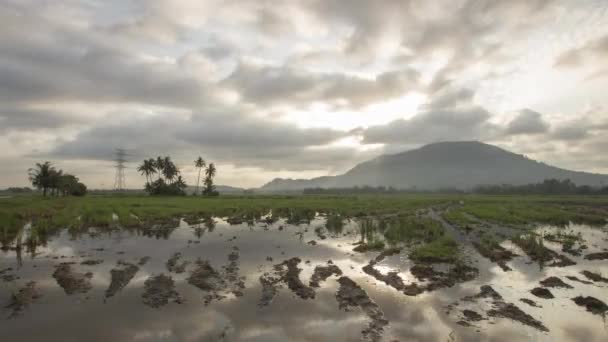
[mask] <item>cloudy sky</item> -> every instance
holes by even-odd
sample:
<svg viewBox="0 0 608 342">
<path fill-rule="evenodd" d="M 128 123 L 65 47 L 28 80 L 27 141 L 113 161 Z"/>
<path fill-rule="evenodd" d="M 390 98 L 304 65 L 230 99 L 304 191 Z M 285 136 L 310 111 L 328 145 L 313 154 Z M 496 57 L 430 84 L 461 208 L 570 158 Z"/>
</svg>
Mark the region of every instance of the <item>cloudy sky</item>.
<svg viewBox="0 0 608 342">
<path fill-rule="evenodd" d="M 49 160 L 66 171 L 75 173 L 92 188 L 113 186 L 112 152 L 115 147 L 129 148 L 133 162 L 127 173 L 127 186 L 140 187 L 145 180 L 134 171 L 135 163 L 144 157 L 171 154 L 191 184 L 195 179 L 192 161 L 199 155 L 218 164 L 217 183 L 248 187 L 259 186 L 275 177 L 310 177 L 341 173 L 359 162 L 378 155 L 410 149 L 433 141 L 480 140 L 565 168 L 608 173 L 608 0 L 449 0 L 432 2 L 399 0 L 61 0 L 1 0 L 0 9 L 0 187 L 28 184 L 26 171 L 35 161 Z"/>
</svg>

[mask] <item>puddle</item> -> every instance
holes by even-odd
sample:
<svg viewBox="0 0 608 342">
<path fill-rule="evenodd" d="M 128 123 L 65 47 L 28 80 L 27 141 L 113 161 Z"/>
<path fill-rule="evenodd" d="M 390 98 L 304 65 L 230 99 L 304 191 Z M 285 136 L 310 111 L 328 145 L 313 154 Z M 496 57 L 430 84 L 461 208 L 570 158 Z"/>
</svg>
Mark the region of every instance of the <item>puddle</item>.
<svg viewBox="0 0 608 342">
<path fill-rule="evenodd" d="M 515 243 L 506 240 L 483 256 L 465 236 L 459 238 L 467 264 L 416 264 L 408 258 L 409 247 L 359 253 L 352 250 L 361 239 L 359 225 L 353 220 L 326 229 L 325 217 L 316 217 L 281 219 L 269 216 L 251 219 L 223 218 L 187 219 L 153 223 L 141 230 L 90 230 L 88 234 L 76 235 L 64 230 L 33 250 L 10 250 L 0 253 L 0 274 L 7 279 L 0 282 L 0 299 L 3 303 L 0 330 L 6 340 L 33 341 L 85 340 L 90 341 L 151 341 L 164 340 L 187 341 L 490 341 L 608 341 L 608 327 L 602 315 L 608 302 L 608 264 L 603 257 L 608 248 L 608 234 L 606 229 L 577 225 L 561 228 L 545 226 L 536 229 L 540 235 L 552 235 L 544 243 L 553 261 L 563 255 L 573 262 L 559 267 L 539 264 Z M 565 233 L 578 239 L 563 238 Z"/>
</svg>

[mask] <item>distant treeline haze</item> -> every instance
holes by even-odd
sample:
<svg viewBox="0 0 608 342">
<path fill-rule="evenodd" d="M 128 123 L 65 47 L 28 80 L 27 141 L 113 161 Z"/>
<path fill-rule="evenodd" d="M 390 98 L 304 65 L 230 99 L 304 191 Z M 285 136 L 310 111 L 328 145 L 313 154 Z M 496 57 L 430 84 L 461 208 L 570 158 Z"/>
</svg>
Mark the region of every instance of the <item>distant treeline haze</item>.
<svg viewBox="0 0 608 342">
<path fill-rule="evenodd" d="M 499 185 L 481 185 L 473 188 L 469 191 L 451 188 L 446 188 L 435 190 L 420 190 L 415 188 L 403 189 L 398 189 L 394 187 L 390 187 L 381 186 L 375 187 L 367 186 L 344 188 L 310 188 L 302 190 L 304 194 L 380 194 L 403 193 L 466 193 L 489 194 L 561 194 L 559 195 L 574 194 L 588 195 L 597 194 L 608 195 L 608 186 L 600 187 L 593 187 L 585 185 L 578 186 L 570 180 L 547 179 L 540 183 L 521 185 L 516 186 L 507 184 Z"/>
</svg>

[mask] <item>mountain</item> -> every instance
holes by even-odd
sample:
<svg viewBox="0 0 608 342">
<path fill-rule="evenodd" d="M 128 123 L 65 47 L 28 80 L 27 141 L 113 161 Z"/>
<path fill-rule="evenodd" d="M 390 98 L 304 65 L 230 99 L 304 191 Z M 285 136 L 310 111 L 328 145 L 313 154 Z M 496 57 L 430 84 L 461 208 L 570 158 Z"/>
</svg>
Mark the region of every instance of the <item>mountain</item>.
<svg viewBox="0 0 608 342">
<path fill-rule="evenodd" d="M 259 191 L 295 191 L 307 188 L 342 188 L 358 186 L 390 186 L 401 189 L 414 188 L 428 190 L 435 190 L 444 188 L 468 189 L 480 185 L 498 185 L 502 184 L 521 185 L 541 182 L 547 178 L 568 179 L 578 185 L 600 186 L 608 183 L 608 175 L 604 175 L 566 170 L 548 165 L 485 143 L 469 141 L 445 142 L 429 144 L 417 149 L 395 154 L 381 156 L 366 162 L 361 163 L 342 175 L 319 177 L 308 180 L 302 179 L 275 179 L 261 187 Z"/>
</svg>

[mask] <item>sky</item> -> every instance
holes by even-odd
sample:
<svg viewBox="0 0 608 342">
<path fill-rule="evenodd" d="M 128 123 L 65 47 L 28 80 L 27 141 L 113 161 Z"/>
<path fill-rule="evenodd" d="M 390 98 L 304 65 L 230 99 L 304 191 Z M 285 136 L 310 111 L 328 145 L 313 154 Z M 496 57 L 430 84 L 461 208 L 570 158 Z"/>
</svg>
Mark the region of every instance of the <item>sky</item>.
<svg viewBox="0 0 608 342">
<path fill-rule="evenodd" d="M 441 0 L 437 1 L 377 0 L 172 0 L 1 0 L 0 9 L 0 188 L 28 185 L 27 170 L 37 162 L 49 160 L 58 168 L 76 175 L 91 188 L 112 188 L 114 181 L 112 155 L 115 148 L 127 148 L 130 154 L 126 178 L 127 187 L 140 188 L 146 179 L 134 170 L 143 158 L 169 154 L 181 169 L 187 183 L 197 182 L 193 160 L 200 156 L 218 167 L 216 183 L 255 188 L 275 178 L 305 178 L 342 173 L 358 163 L 385 153 L 395 153 L 439 141 L 480 140 L 562 168 L 608 174 L 608 0 Z"/>
</svg>

